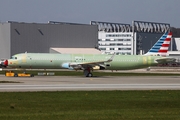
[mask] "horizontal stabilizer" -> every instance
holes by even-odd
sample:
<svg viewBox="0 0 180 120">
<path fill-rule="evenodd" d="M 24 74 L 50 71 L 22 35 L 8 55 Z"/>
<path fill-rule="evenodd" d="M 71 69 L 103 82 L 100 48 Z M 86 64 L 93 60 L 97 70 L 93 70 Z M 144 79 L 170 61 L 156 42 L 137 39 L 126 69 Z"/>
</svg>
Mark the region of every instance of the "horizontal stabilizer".
<svg viewBox="0 0 180 120">
<path fill-rule="evenodd" d="M 156 59 L 157 62 L 160 63 L 164 63 L 175 62 L 176 59 L 175 58 L 167 57 L 164 57 Z"/>
</svg>

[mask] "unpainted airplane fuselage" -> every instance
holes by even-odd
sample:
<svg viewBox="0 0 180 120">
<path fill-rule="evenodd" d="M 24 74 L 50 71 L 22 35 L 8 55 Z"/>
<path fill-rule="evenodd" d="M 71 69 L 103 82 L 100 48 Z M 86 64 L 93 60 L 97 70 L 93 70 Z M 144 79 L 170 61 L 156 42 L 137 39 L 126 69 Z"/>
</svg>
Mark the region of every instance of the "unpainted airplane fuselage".
<svg viewBox="0 0 180 120">
<path fill-rule="evenodd" d="M 31 69 L 62 69 L 66 68 L 62 64 L 69 63 L 79 64 L 84 63 L 90 63 L 100 61 L 105 61 L 109 59 L 113 55 L 99 54 L 98 55 L 92 54 L 60 54 L 40 53 L 21 53 L 23 54 L 19 54 L 12 56 L 12 58 L 8 60 L 8 67 L 14 68 Z M 156 60 L 156 59 L 161 58 L 163 57 L 159 56 L 155 56 L 137 55 L 115 55 L 112 61 L 110 62 L 104 62 L 104 64 L 102 64 L 103 67 L 108 70 L 128 70 L 141 68 L 145 68 L 151 66 L 157 65 L 158 64 Z"/>
</svg>

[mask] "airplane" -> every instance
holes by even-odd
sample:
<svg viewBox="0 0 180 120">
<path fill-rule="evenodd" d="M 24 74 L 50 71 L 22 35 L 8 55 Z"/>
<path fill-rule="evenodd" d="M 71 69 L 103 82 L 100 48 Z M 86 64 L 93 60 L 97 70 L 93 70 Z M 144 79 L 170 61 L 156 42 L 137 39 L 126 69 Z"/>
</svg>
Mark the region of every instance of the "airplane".
<svg viewBox="0 0 180 120">
<path fill-rule="evenodd" d="M 170 42 L 172 36 L 172 32 L 167 32 L 162 35 L 162 36 L 148 52 L 144 55 L 120 55 L 112 54 L 114 55 L 102 54 L 74 54 L 46 53 L 22 53 L 14 55 L 9 59 L 2 62 L 2 66 L 11 68 L 28 69 L 62 69 L 79 70 L 83 70 L 85 76 L 87 77 L 91 77 L 93 76 L 92 71 L 95 70 L 130 70 L 134 69 L 147 68 L 151 66 L 155 66 L 159 64 L 170 62 L 175 60 L 176 59 L 164 56 L 167 52 Z"/>
</svg>

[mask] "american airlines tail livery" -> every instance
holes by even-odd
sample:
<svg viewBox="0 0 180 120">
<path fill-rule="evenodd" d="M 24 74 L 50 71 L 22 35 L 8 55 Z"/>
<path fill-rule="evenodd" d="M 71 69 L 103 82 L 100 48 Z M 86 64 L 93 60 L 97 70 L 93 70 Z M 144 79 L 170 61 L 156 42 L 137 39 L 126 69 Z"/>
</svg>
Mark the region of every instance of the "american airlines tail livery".
<svg viewBox="0 0 180 120">
<path fill-rule="evenodd" d="M 166 32 L 166 33 L 161 36 L 161 37 L 154 45 L 146 54 L 146 55 L 150 55 L 155 54 L 156 55 L 167 56 L 167 52 L 169 47 L 172 36 L 172 32 Z"/>
<path fill-rule="evenodd" d="M 41 53 L 23 53 L 14 55 L 9 59 L 2 62 L 2 66 L 10 68 L 30 69 L 62 69 L 79 70 L 83 70 L 86 77 L 90 77 L 93 76 L 92 73 L 93 70 L 127 70 L 143 68 L 154 66 L 160 63 L 166 63 L 172 61 L 174 61 L 174 58 L 166 57 L 166 56 L 172 35 L 172 33 L 170 32 L 166 32 L 145 55 L 115 55 L 98 54 L 100 55 L 94 54 L 63 54 Z"/>
</svg>

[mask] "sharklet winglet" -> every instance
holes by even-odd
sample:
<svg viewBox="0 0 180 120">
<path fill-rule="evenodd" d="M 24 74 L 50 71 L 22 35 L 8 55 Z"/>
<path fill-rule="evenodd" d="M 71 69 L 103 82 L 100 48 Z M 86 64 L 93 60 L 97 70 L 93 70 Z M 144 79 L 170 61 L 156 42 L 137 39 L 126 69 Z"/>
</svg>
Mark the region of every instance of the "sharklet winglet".
<svg viewBox="0 0 180 120">
<path fill-rule="evenodd" d="M 114 58 L 114 56 L 117 54 L 115 53 L 110 57 L 111 58 L 107 60 L 107 62 L 111 62 Z"/>
</svg>

